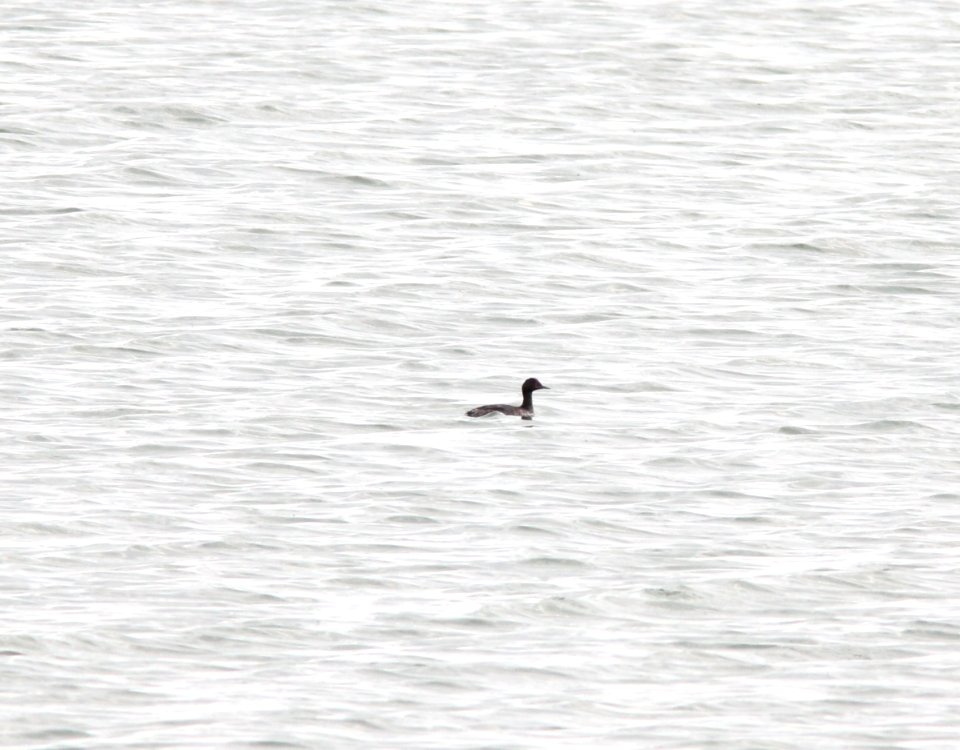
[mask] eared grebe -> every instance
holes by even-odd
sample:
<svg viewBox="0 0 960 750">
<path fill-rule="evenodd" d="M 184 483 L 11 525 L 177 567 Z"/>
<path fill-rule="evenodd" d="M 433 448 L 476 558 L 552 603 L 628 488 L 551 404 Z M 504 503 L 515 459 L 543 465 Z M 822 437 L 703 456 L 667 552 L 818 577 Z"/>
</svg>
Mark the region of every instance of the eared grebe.
<svg viewBox="0 0 960 750">
<path fill-rule="evenodd" d="M 528 378 L 522 386 L 523 403 L 519 406 L 496 404 L 480 406 L 465 413 L 470 417 L 480 417 L 496 412 L 512 416 L 519 416 L 525 420 L 531 420 L 534 416 L 532 396 L 533 391 L 543 389 L 550 389 L 543 385 L 535 378 Z"/>
</svg>

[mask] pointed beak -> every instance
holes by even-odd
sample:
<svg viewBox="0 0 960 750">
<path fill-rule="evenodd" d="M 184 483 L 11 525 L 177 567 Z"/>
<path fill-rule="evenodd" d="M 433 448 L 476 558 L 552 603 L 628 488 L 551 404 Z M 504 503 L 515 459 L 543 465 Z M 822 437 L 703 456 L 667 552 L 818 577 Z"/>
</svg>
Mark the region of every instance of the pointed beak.
<svg viewBox="0 0 960 750">
<path fill-rule="evenodd" d="M 544 385 L 542 385 L 541 384 L 540 389 L 550 389 L 550 388 Z"/>
</svg>

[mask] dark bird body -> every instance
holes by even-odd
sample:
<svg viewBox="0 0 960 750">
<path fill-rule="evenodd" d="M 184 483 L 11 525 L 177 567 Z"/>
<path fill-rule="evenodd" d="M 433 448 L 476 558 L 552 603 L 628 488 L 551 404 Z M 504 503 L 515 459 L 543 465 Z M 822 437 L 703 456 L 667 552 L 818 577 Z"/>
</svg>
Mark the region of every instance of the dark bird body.
<svg viewBox="0 0 960 750">
<path fill-rule="evenodd" d="M 532 396 L 533 390 L 550 389 L 543 385 L 535 378 L 529 378 L 522 385 L 523 402 L 520 406 L 497 404 L 486 405 L 477 407 L 465 413 L 470 417 L 481 417 L 497 412 L 512 416 L 519 416 L 525 420 L 531 420 L 534 416 L 534 412 Z"/>
</svg>

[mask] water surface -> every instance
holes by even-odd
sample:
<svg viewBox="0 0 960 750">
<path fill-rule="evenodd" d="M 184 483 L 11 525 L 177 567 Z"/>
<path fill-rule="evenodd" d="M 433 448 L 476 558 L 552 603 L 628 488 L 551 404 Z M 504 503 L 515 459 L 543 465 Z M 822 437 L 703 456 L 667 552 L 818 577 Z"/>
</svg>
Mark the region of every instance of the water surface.
<svg viewBox="0 0 960 750">
<path fill-rule="evenodd" d="M 48 3 L 9 6 L 0 25 L 3 264 L 0 293 L 4 549 L 0 571 L 0 741 L 10 748 L 407 748 L 528 750 L 562 748 L 951 750 L 956 744 L 960 566 L 957 191 L 957 11 L 950 3 L 644 2 L 420 2 Z M 536 421 L 463 417 L 476 404 L 518 401 L 521 381 L 540 377 Z"/>
</svg>

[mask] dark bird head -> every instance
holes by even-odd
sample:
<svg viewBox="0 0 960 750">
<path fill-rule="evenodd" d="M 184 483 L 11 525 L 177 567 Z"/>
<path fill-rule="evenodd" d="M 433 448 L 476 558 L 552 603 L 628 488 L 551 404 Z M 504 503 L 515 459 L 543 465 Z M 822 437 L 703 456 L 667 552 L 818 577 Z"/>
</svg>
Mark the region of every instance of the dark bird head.
<svg viewBox="0 0 960 750">
<path fill-rule="evenodd" d="M 536 390 L 545 389 L 549 389 L 548 387 L 541 384 L 537 378 L 529 378 L 523 383 L 522 392 L 525 394 Z"/>
</svg>

